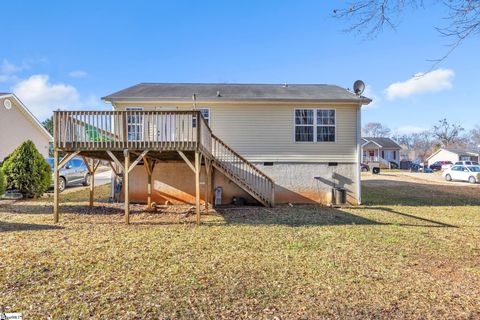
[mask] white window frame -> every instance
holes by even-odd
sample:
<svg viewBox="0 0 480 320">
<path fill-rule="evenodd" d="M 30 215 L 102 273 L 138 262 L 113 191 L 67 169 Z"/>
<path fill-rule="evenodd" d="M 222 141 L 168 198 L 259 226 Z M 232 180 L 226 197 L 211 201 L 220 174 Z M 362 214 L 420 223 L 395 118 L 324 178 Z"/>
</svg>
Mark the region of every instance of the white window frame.
<svg viewBox="0 0 480 320">
<path fill-rule="evenodd" d="M 337 142 L 337 109 L 330 107 L 315 108 L 309 107 L 298 107 L 294 108 L 293 115 L 293 124 L 294 122 L 293 131 L 293 137 L 294 143 L 329 143 L 329 144 Z M 296 125 L 296 110 L 314 110 L 313 135 L 313 141 L 296 141 L 296 126 L 312 126 L 310 125 Z M 333 110 L 335 114 L 334 117 L 335 125 L 321 125 L 317 123 L 317 110 Z M 317 128 L 320 126 L 325 126 L 334 127 L 334 141 L 317 141 Z"/>
<path fill-rule="evenodd" d="M 195 110 L 202 112 L 202 110 L 206 110 L 208 114 L 208 117 L 204 120 L 206 120 L 208 125 L 210 126 L 211 112 L 209 107 L 197 107 Z"/>
<path fill-rule="evenodd" d="M 128 120 L 128 115 L 127 117 L 127 137 L 128 141 L 143 141 L 144 137 L 144 120 L 142 115 L 141 120 L 137 123 L 129 123 Z M 136 126 L 138 127 L 139 139 L 135 139 L 131 140 L 129 135 L 130 135 L 128 128 L 130 126 Z M 126 107 L 125 110 L 128 111 L 142 111 L 145 109 L 142 107 L 135 107 L 131 106 L 133 107 Z"/>
<path fill-rule="evenodd" d="M 211 112 L 210 107 L 197 107 L 192 110 L 194 111 L 198 111 L 202 112 L 202 110 L 207 110 L 208 114 L 208 118 L 205 119 L 207 123 L 207 124 L 210 128 L 211 124 Z"/>
</svg>

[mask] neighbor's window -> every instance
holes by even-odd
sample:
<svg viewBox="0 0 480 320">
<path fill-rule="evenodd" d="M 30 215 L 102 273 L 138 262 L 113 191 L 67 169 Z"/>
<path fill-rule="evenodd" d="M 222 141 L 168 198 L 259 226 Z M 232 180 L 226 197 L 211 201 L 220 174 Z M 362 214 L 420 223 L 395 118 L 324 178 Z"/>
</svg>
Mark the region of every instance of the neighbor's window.
<svg viewBox="0 0 480 320">
<path fill-rule="evenodd" d="M 334 142 L 335 140 L 336 124 L 335 109 L 295 109 L 295 142 Z"/>
</svg>

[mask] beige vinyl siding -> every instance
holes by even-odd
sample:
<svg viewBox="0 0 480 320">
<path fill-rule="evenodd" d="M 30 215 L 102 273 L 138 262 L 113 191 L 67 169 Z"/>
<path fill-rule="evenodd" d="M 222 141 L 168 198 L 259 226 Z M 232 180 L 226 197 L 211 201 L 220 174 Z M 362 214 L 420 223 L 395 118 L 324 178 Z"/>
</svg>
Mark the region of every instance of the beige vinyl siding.
<svg viewBox="0 0 480 320">
<path fill-rule="evenodd" d="M 29 118 L 22 110 L 22 108 L 12 96 L 8 98 L 12 103 L 12 108 L 8 111 L 4 106 L 4 102 L 5 98 L 0 98 L 0 161 L 1 161 L 22 143 L 28 140 L 32 140 L 40 153 L 45 157 L 48 157 L 49 145 L 49 139 Z"/>
<path fill-rule="evenodd" d="M 239 153 L 250 161 L 259 162 L 271 161 L 276 162 L 338 162 L 357 163 L 357 110 L 360 106 L 353 104 L 287 103 L 275 103 L 197 103 L 197 108 L 210 108 L 210 124 L 213 132 Z M 294 110 L 302 108 L 336 109 L 336 142 L 295 142 L 295 133 Z M 177 102 L 173 103 L 158 102 L 140 103 L 131 102 L 127 103 L 118 103 L 114 104 L 119 111 L 129 107 L 142 107 L 146 110 L 151 110 L 161 106 L 170 109 L 175 105 L 180 110 L 189 110 L 193 108 L 192 103 Z"/>
<path fill-rule="evenodd" d="M 453 163 L 459 161 L 459 155 L 457 154 L 444 149 L 442 149 L 427 161 L 429 166 L 438 161 L 450 161 Z"/>
</svg>

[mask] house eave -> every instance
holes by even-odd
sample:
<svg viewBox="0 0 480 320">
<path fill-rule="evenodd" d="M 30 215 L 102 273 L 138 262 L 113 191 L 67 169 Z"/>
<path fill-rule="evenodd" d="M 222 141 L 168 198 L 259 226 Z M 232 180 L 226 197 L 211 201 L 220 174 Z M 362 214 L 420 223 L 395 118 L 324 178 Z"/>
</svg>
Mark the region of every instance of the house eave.
<svg viewBox="0 0 480 320">
<path fill-rule="evenodd" d="M 289 99 L 267 98 L 262 99 L 254 98 L 250 99 L 246 98 L 212 98 L 204 99 L 197 97 L 195 101 L 197 103 L 216 103 L 214 104 L 223 103 L 227 104 L 238 103 L 278 103 L 276 102 L 285 103 L 324 103 L 347 104 L 351 104 L 364 105 L 370 103 L 371 99 Z M 181 97 L 152 98 L 150 97 L 108 97 L 102 97 L 103 102 L 118 103 L 130 103 L 135 102 L 139 103 L 144 102 L 192 102 L 194 100 Z"/>
</svg>

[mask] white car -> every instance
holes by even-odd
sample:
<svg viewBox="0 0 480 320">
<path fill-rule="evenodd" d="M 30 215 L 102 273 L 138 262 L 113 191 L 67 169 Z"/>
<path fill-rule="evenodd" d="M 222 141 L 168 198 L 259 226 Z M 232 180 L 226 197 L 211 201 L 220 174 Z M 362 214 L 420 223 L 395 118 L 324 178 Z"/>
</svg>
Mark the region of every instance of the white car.
<svg viewBox="0 0 480 320">
<path fill-rule="evenodd" d="M 469 165 L 475 166 L 479 166 L 479 163 L 474 161 L 458 161 L 457 163 L 456 161 L 454 165 L 460 165 L 471 166 Z"/>
<path fill-rule="evenodd" d="M 461 181 L 467 181 L 471 183 L 475 183 L 480 182 L 480 166 L 469 166 L 459 165 L 455 165 L 450 168 L 445 170 L 442 174 L 446 181 L 458 180 Z"/>
</svg>

